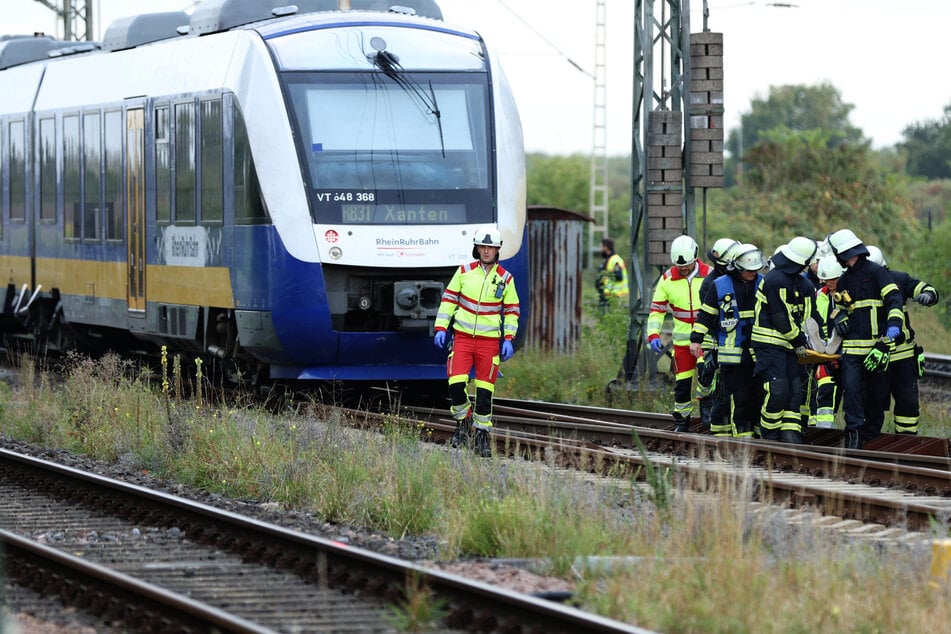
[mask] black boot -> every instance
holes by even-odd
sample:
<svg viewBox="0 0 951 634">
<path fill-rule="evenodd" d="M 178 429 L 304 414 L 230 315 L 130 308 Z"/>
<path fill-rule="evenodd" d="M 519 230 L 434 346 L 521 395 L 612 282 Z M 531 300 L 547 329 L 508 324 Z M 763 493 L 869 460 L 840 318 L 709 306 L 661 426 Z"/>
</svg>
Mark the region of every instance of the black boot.
<svg viewBox="0 0 951 634">
<path fill-rule="evenodd" d="M 449 444 L 453 447 L 456 448 L 467 445 L 470 439 L 470 426 L 471 422 L 469 418 L 466 418 L 461 420 L 457 421 L 457 425 L 454 433 Z"/>
<path fill-rule="evenodd" d="M 475 434 L 475 451 L 479 456 L 487 458 L 491 456 L 491 443 L 488 431 L 484 429 L 476 429 Z"/>
<path fill-rule="evenodd" d="M 674 431 L 679 433 L 690 432 L 690 423 L 689 418 L 678 412 L 673 412 L 673 416 L 675 423 Z"/>
<path fill-rule="evenodd" d="M 781 430 L 779 436 L 779 442 L 791 444 L 802 444 L 803 440 L 802 434 L 798 431 L 792 430 Z"/>
<path fill-rule="evenodd" d="M 845 430 L 844 443 L 843 447 L 847 449 L 861 449 L 863 445 L 863 442 L 860 434 L 858 430 Z"/>
</svg>

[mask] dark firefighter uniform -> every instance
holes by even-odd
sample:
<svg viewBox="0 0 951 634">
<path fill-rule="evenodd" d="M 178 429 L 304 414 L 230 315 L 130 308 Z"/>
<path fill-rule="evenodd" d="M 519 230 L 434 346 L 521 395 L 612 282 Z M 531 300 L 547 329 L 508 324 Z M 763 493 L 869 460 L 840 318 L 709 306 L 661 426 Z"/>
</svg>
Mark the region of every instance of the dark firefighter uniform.
<svg viewBox="0 0 951 634">
<path fill-rule="evenodd" d="M 806 354 L 805 320 L 814 313 L 815 286 L 801 273 L 815 254 L 815 243 L 807 238 L 796 237 L 771 257 L 773 267 L 761 281 L 757 291 L 755 312 L 751 338 L 756 362 L 755 373 L 765 392 L 760 418 L 761 436 L 765 439 L 795 443 L 801 441 L 802 372 L 798 363 L 798 356 Z"/>
<path fill-rule="evenodd" d="M 911 325 L 908 313 L 905 310 L 902 335 L 899 339 L 894 351 L 891 355 L 887 371 L 890 395 L 894 402 L 894 421 L 896 434 L 918 434 L 919 406 L 918 381 L 923 369 L 923 349 L 915 342 L 915 331 Z M 899 289 L 904 301 L 914 300 L 925 306 L 932 306 L 938 302 L 938 292 L 933 286 L 913 277 L 907 273 L 886 268 Z"/>
<path fill-rule="evenodd" d="M 894 344 L 883 340 L 890 326 L 899 330 L 904 327 L 903 298 L 898 287 L 886 269 L 867 259 L 868 252 L 863 245 L 858 250 L 858 258 L 838 280 L 836 297 L 841 307 L 846 309 L 847 317 L 840 318 L 841 312 L 836 316 L 836 329 L 842 337 L 842 374 L 841 379 L 847 448 L 861 448 L 864 443 L 880 435 L 888 402 L 888 376 L 883 367 L 874 372 L 866 368 L 866 360 L 877 346 Z M 837 253 L 841 263 L 843 257 Z"/>
<path fill-rule="evenodd" d="M 723 401 L 730 414 L 726 419 L 713 418 L 710 428 L 713 435 L 747 437 L 752 436 L 754 427 L 763 398 L 762 386 L 753 379 L 754 362 L 750 345 L 755 312 L 756 290 L 763 276 L 759 275 L 751 281 L 743 280 L 737 270 L 718 277 L 708 285 L 702 299 L 702 304 L 690 337 L 691 343 L 703 343 L 708 334 L 716 343 L 716 361 L 719 366 L 720 375 L 718 380 L 723 381 L 728 396 Z"/>
</svg>

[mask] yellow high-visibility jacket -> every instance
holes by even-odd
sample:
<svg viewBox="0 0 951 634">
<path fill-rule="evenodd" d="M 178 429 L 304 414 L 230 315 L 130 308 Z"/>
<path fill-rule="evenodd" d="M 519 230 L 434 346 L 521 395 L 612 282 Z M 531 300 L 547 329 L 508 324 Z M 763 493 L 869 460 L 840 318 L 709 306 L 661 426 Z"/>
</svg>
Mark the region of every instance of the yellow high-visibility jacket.
<svg viewBox="0 0 951 634">
<path fill-rule="evenodd" d="M 692 272 L 686 276 L 681 275 L 675 266 L 666 271 L 655 287 L 648 318 L 647 329 L 648 342 L 658 338 L 668 309 L 673 313 L 673 344 L 677 346 L 689 346 L 692 327 L 701 306 L 700 289 L 703 279 L 712 271 L 710 266 L 698 260 Z"/>
<path fill-rule="evenodd" d="M 513 276 L 497 263 L 485 270 L 477 260 L 459 267 L 444 292 L 434 325 L 434 331 L 446 331 L 454 317 L 453 330 L 478 337 L 514 339 L 518 329 L 519 301 Z"/>
<path fill-rule="evenodd" d="M 613 254 L 603 263 L 598 272 L 598 287 L 600 292 L 603 297 L 623 297 L 629 295 L 629 286 L 625 263 L 623 259 L 617 253 Z M 620 279 L 617 278 L 620 273 Z"/>
</svg>

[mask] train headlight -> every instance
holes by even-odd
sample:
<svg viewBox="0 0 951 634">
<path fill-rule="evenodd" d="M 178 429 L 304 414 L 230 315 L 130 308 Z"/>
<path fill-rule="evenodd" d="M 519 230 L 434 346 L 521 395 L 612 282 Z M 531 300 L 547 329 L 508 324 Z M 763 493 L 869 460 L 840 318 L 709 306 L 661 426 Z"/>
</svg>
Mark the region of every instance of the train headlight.
<svg viewBox="0 0 951 634">
<path fill-rule="evenodd" d="M 339 246 L 334 246 L 329 249 L 329 254 L 332 259 L 337 260 L 342 257 L 342 250 Z"/>
</svg>

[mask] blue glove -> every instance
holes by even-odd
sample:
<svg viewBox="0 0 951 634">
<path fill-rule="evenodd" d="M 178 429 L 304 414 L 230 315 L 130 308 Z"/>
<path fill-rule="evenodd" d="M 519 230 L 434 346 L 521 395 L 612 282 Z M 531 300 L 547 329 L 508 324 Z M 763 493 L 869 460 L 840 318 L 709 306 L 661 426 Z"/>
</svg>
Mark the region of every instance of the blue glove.
<svg viewBox="0 0 951 634">
<path fill-rule="evenodd" d="M 434 337 L 434 344 L 439 348 L 444 348 L 446 340 L 446 331 L 437 331 Z"/>
<path fill-rule="evenodd" d="M 885 337 L 893 340 L 897 338 L 900 334 L 900 330 L 898 326 L 888 326 L 886 330 Z"/>
<path fill-rule="evenodd" d="M 652 351 L 659 354 L 663 350 L 663 345 L 660 339 L 656 338 L 650 342 L 650 346 Z"/>
<path fill-rule="evenodd" d="M 501 347 L 501 353 L 500 358 L 502 362 L 509 360 L 514 354 L 514 348 L 511 340 L 504 340 Z"/>
</svg>

